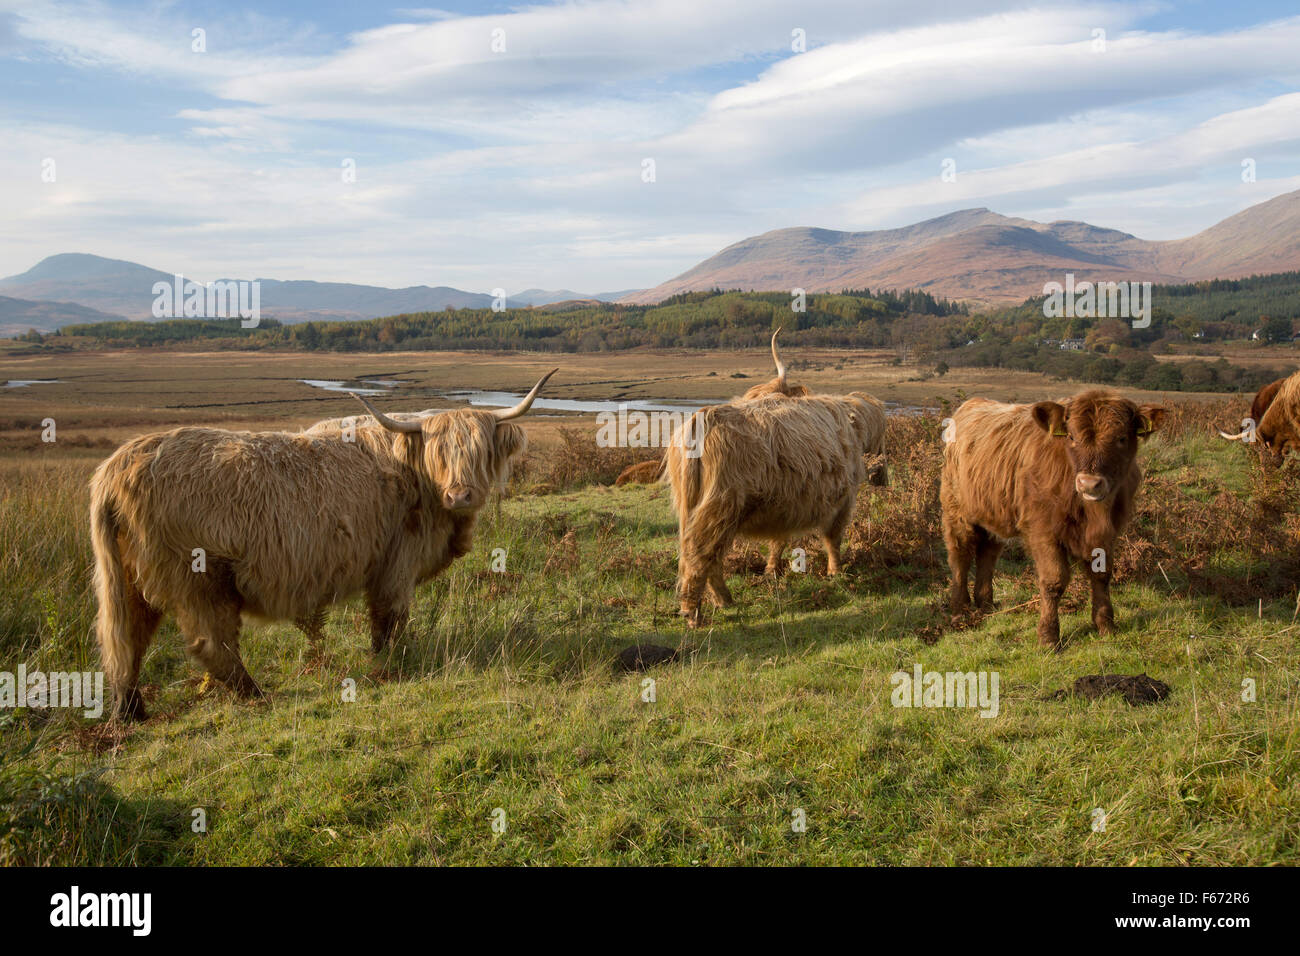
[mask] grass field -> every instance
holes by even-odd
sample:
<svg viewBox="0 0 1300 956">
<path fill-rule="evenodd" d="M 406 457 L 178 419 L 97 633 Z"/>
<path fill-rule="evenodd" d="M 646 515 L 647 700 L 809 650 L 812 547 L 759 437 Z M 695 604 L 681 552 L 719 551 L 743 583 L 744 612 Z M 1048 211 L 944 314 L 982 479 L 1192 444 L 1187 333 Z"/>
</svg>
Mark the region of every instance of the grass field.
<svg viewBox="0 0 1300 956">
<path fill-rule="evenodd" d="M 530 420 L 540 450 L 498 507 L 484 509 L 474 551 L 418 593 L 408 634 L 380 659 L 369 653 L 364 607 L 357 601 L 333 609 L 323 642 L 314 648 L 287 623 L 245 630 L 242 653 L 270 701 L 237 703 L 186 660 L 180 635 L 169 619 L 147 658 L 143 679 L 153 719 L 128 731 L 62 711 L 0 711 L 0 862 L 89 864 L 1295 864 L 1300 859 L 1300 494 L 1288 472 L 1265 474 L 1249 451 L 1211 436 L 1244 413 L 1245 399 L 1185 402 L 1144 449 L 1140 512 L 1115 560 L 1118 635 L 1099 639 L 1088 623 L 1086 583 L 1075 580 L 1064 604 L 1059 655 L 1036 645 L 1033 571 L 1017 546 L 1008 549 L 994 583 L 1000 610 L 980 619 L 951 622 L 942 602 L 946 571 L 937 510 L 939 415 L 895 416 L 887 438 L 892 484 L 865 488 L 846 543 L 846 574 L 827 579 L 819 546 L 809 543 L 810 573 L 761 575 L 762 555 L 739 545 L 728 564 L 737 604 L 691 632 L 674 616 L 675 529 L 666 488 L 607 483 L 625 459 L 589 443 L 590 419 Z M 119 438 L 179 420 L 301 425 L 345 409 L 292 390 L 284 378 L 337 378 L 410 368 L 455 375 L 456 356 L 74 357 L 85 368 L 0 368 L 0 376 L 78 381 L 82 388 L 5 396 L 0 441 L 0 669 L 95 669 L 86 478 Z M 824 364 L 818 388 L 896 386 L 947 398 L 1064 395 L 1072 386 L 1026 379 L 907 383 L 882 357 Z M 582 381 L 637 382 L 639 396 L 722 398 L 750 385 L 671 356 L 610 357 L 623 364 Z M 924 671 L 997 671 L 1001 704 L 994 718 L 971 709 L 891 706 L 891 674 Z M 1173 687 L 1166 701 L 1133 708 L 1119 698 L 1050 700 L 1079 675 L 1146 672 Z M 447 385 L 523 388 L 550 357 L 493 356 Z M 682 659 L 641 673 L 616 672 L 613 657 L 632 643 L 655 643 L 685 650 Z M 252 411 L 224 406 L 262 377 L 274 407 Z M 35 437 L 43 403 L 61 423 L 55 445 Z M 744 355 L 736 367 L 766 375 L 761 355 Z M 203 413 L 182 381 L 219 403 Z M 674 369 L 682 387 L 676 393 L 651 367 Z M 506 572 L 490 570 L 491 550 L 506 550 Z M 1243 681 L 1254 681 L 1254 701 L 1243 700 Z"/>
</svg>

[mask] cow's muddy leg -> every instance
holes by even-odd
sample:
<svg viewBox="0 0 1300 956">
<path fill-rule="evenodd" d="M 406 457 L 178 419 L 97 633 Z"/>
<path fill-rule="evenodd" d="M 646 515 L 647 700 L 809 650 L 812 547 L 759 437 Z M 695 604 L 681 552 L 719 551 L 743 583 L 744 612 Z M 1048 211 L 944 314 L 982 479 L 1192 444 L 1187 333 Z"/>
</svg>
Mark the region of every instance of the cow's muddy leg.
<svg viewBox="0 0 1300 956">
<path fill-rule="evenodd" d="M 306 636 L 314 648 L 319 643 L 327 617 L 326 610 L 321 607 L 308 614 L 295 618 L 295 624 Z"/>
<path fill-rule="evenodd" d="M 113 648 L 111 653 L 104 654 L 104 664 L 109 683 L 114 692 L 114 716 L 123 720 L 144 720 L 147 715 L 138 687 L 139 674 L 143 660 L 163 614 L 148 604 L 134 586 L 128 585 L 125 597 L 127 620 L 126 642 Z"/>
<path fill-rule="evenodd" d="M 954 615 L 962 615 L 968 610 L 970 603 L 968 583 L 970 565 L 975 553 L 975 527 L 968 522 L 952 517 L 946 509 L 943 515 L 943 530 L 951 573 L 949 596 L 950 611 Z"/>
<path fill-rule="evenodd" d="M 681 611 L 692 628 L 702 623 L 701 600 L 706 584 L 717 581 L 722 583 L 722 593 L 714 596 L 731 598 L 723 579 L 725 557 L 737 532 L 739 524 L 739 510 L 734 503 L 715 496 L 693 512 L 681 537 L 681 552 L 679 558 L 679 572 Z"/>
<path fill-rule="evenodd" d="M 977 527 L 975 545 L 976 568 L 974 586 L 974 602 L 979 611 L 988 612 L 994 609 L 992 578 L 997 561 L 1004 547 L 1004 543 L 981 527 Z"/>
<path fill-rule="evenodd" d="M 1109 562 L 1105 566 L 1106 570 L 1102 571 L 1093 570 L 1094 561 L 1084 560 L 1084 566 L 1090 578 L 1092 601 L 1092 621 L 1100 635 L 1112 635 L 1115 631 L 1114 613 L 1110 595 L 1110 573 Z M 1109 554 L 1108 548 L 1105 555 Z"/>
<path fill-rule="evenodd" d="M 1030 547 L 1038 572 L 1041 608 L 1037 632 L 1040 645 L 1060 648 L 1059 619 L 1059 607 L 1060 599 L 1068 585 L 1071 576 L 1069 556 L 1054 540 Z"/>
<path fill-rule="evenodd" d="M 369 608 L 371 627 L 372 651 L 378 655 L 389 643 L 396 641 L 405 628 L 409 615 L 406 604 L 396 605 L 371 595 L 369 599 Z"/>
<path fill-rule="evenodd" d="M 326 609 L 322 607 L 308 614 L 296 617 L 294 623 L 303 632 L 308 641 L 308 660 L 316 662 L 323 661 L 325 654 L 323 643 L 323 631 L 327 618 Z"/>
<path fill-rule="evenodd" d="M 245 698 L 259 698 L 265 695 L 244 668 L 239 652 L 240 608 L 235 601 L 215 601 L 193 596 L 177 614 L 178 622 L 188 641 L 188 650 L 209 674 L 239 696 Z"/>
<path fill-rule="evenodd" d="M 399 556 L 380 568 L 368 586 L 366 591 L 370 618 L 372 651 L 377 654 L 401 635 L 409 619 L 409 608 L 415 585 L 414 571 L 409 561 L 403 561 Z M 405 567 L 410 570 L 397 570 Z"/>
</svg>

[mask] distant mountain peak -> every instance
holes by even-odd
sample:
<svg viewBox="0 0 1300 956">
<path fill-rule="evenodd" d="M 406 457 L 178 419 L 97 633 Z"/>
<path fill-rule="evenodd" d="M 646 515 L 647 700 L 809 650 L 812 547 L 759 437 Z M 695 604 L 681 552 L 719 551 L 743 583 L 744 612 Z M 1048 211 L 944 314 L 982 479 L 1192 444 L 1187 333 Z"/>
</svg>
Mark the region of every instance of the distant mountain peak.
<svg viewBox="0 0 1300 956">
<path fill-rule="evenodd" d="M 1071 219 L 1046 223 L 1004 216 L 985 207 L 965 208 L 902 227 L 859 232 L 840 231 L 808 226 L 773 230 L 738 241 L 671 280 L 620 300 L 629 303 L 653 303 L 683 292 L 711 289 L 836 291 L 846 288 L 898 289 L 919 288 L 947 298 L 989 304 L 1021 301 L 1042 291 L 1043 284 L 1073 272 L 1079 280 L 1180 282 L 1300 269 L 1300 189 L 1257 204 L 1186 240 L 1149 242 L 1122 231 Z"/>
</svg>

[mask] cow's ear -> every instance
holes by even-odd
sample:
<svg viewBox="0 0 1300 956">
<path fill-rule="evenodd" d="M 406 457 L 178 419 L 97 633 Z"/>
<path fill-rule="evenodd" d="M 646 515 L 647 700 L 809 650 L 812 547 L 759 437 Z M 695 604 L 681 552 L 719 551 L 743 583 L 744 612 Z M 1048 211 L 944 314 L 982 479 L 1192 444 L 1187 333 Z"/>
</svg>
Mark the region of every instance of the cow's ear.
<svg viewBox="0 0 1300 956">
<path fill-rule="evenodd" d="M 1035 404 L 1031 409 L 1032 415 L 1036 423 L 1053 437 L 1068 437 L 1068 432 L 1065 426 L 1066 409 L 1059 403 L 1048 401 Z"/>
<path fill-rule="evenodd" d="M 1162 425 L 1167 415 L 1167 409 L 1162 406 L 1150 405 L 1143 405 L 1138 410 L 1139 420 L 1137 434 L 1141 437 L 1147 437 Z"/>
<path fill-rule="evenodd" d="M 497 425 L 495 432 L 496 449 L 501 461 L 505 462 L 524 453 L 527 447 L 527 438 L 526 433 L 522 427 L 509 421 Z"/>
</svg>

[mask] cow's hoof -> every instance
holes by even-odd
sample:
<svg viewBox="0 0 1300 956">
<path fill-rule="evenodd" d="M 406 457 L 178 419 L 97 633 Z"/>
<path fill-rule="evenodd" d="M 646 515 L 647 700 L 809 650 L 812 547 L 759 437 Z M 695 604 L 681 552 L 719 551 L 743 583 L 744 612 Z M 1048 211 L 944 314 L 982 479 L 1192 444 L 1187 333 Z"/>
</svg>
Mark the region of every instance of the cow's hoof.
<svg viewBox="0 0 1300 956">
<path fill-rule="evenodd" d="M 118 697 L 111 719 L 123 723 L 141 722 L 147 719 L 148 715 L 138 688 L 123 697 Z"/>
<path fill-rule="evenodd" d="M 245 675 L 242 679 L 236 681 L 231 689 L 236 696 L 246 701 L 267 701 L 267 696 L 261 688 L 249 677 Z"/>
</svg>

